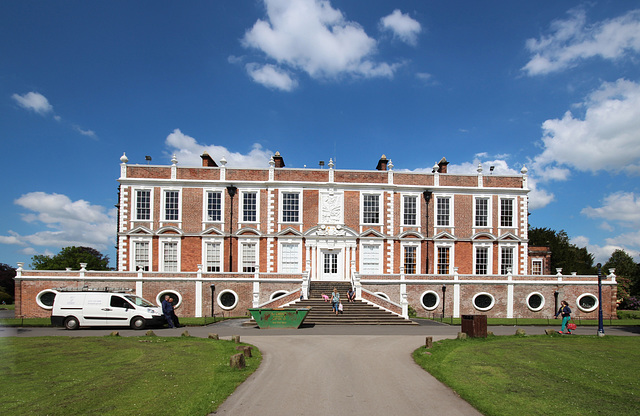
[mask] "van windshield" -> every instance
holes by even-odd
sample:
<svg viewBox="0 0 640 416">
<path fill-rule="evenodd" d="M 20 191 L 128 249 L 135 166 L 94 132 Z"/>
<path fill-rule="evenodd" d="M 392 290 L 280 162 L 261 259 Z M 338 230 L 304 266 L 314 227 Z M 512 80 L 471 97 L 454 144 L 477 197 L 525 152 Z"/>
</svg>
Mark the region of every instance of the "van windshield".
<svg viewBox="0 0 640 416">
<path fill-rule="evenodd" d="M 157 306 L 148 301 L 140 297 L 132 295 L 125 295 L 124 297 L 135 305 L 137 306 L 148 307 L 154 307 Z"/>
</svg>

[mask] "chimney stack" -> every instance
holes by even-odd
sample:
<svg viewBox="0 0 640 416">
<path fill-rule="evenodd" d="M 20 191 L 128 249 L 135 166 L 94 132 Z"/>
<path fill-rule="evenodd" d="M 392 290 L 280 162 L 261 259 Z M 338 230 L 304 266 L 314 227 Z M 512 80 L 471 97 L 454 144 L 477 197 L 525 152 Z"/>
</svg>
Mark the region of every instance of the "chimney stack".
<svg viewBox="0 0 640 416">
<path fill-rule="evenodd" d="M 384 154 L 383 154 L 378 162 L 376 169 L 381 171 L 385 171 L 387 170 L 388 160 Z"/>
<path fill-rule="evenodd" d="M 273 159 L 275 163 L 275 168 L 284 168 L 285 166 L 285 164 L 283 158 L 280 154 L 278 150 L 273 157 Z"/>
<path fill-rule="evenodd" d="M 438 172 L 441 173 L 447 173 L 447 166 L 449 163 L 444 156 L 438 163 Z"/>
<path fill-rule="evenodd" d="M 218 167 L 218 165 L 216 163 L 206 151 L 201 155 L 202 161 L 202 166 L 205 167 Z"/>
</svg>

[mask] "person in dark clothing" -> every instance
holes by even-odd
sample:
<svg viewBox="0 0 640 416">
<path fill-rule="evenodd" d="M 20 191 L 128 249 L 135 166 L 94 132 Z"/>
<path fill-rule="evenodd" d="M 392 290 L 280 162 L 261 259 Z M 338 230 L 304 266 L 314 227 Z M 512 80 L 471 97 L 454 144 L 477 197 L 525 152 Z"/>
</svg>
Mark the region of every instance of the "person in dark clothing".
<svg viewBox="0 0 640 416">
<path fill-rule="evenodd" d="M 179 320 L 176 314 L 175 313 L 174 303 L 174 299 L 170 297 L 169 300 L 170 304 L 172 305 L 171 312 L 173 324 L 176 328 L 179 328 L 180 326 Z"/>
<path fill-rule="evenodd" d="M 562 318 L 562 322 L 561 331 L 558 333 L 565 334 L 571 334 L 571 331 L 567 327 L 568 322 L 571 318 L 571 310 L 566 300 L 561 301 L 561 306 L 555 315 L 556 320 L 560 314 Z"/>
<path fill-rule="evenodd" d="M 173 305 L 170 301 L 170 297 L 169 295 L 165 295 L 164 299 L 162 302 L 162 310 L 169 327 L 169 328 L 173 328 L 175 327 L 173 319 L 174 312 L 173 311 Z"/>
</svg>

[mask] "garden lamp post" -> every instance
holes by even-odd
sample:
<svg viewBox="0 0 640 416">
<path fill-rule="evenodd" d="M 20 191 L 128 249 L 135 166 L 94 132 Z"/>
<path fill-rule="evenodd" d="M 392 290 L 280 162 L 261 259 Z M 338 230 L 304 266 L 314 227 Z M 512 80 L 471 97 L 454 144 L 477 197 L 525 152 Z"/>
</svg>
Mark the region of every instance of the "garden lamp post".
<svg viewBox="0 0 640 416">
<path fill-rule="evenodd" d="M 604 331 L 603 322 L 602 299 L 602 280 L 601 263 L 598 263 L 596 267 L 597 267 L 598 281 L 598 336 L 602 338 L 605 334 Z"/>
<path fill-rule="evenodd" d="M 442 319 L 444 319 L 445 315 L 445 304 L 446 296 L 445 298 L 446 292 L 446 285 L 443 284 L 442 287 L 442 293 L 443 297 L 442 306 Z"/>
<path fill-rule="evenodd" d="M 211 284 L 210 286 L 211 290 L 211 314 L 214 320 L 214 324 L 215 322 L 214 305 L 215 295 L 214 297 L 215 291 L 215 284 Z"/>
</svg>

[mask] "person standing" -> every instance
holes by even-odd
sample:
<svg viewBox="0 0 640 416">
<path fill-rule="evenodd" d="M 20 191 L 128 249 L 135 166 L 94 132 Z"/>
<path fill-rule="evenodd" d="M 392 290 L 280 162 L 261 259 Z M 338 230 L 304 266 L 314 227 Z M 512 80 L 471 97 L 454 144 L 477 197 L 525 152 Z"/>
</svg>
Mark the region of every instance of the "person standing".
<svg viewBox="0 0 640 416">
<path fill-rule="evenodd" d="M 562 322 L 561 331 L 558 333 L 565 334 L 571 334 L 571 332 L 567 327 L 568 322 L 571 318 L 571 310 L 566 300 L 561 301 L 561 306 L 555 315 L 556 320 L 560 314 L 562 318 Z"/>
<path fill-rule="evenodd" d="M 337 293 L 337 288 L 334 287 L 331 299 L 332 305 L 332 309 L 334 310 L 336 315 L 340 314 L 339 313 L 340 296 L 338 292 Z"/>
<path fill-rule="evenodd" d="M 169 327 L 170 328 L 174 328 L 173 317 L 174 314 L 173 309 L 173 305 L 170 301 L 170 297 L 169 295 L 165 295 L 164 299 L 162 302 L 162 310 Z"/>
<path fill-rule="evenodd" d="M 174 327 L 179 328 L 180 326 L 179 320 L 175 312 L 174 299 L 170 297 L 169 300 L 170 305 L 171 303 L 171 312 L 172 320 Z"/>
</svg>

